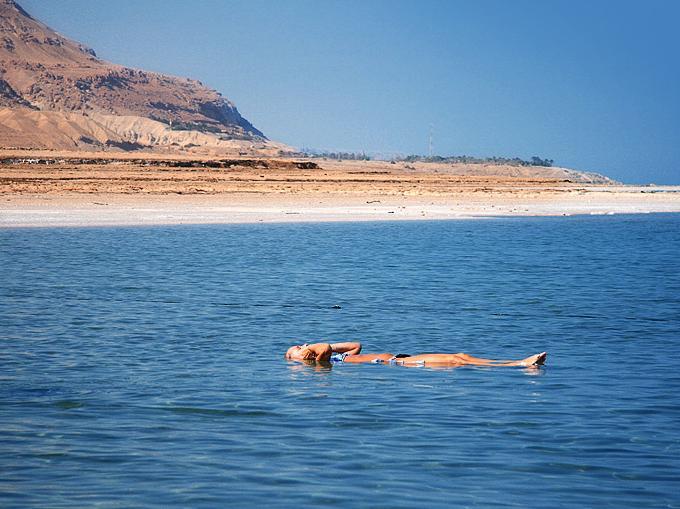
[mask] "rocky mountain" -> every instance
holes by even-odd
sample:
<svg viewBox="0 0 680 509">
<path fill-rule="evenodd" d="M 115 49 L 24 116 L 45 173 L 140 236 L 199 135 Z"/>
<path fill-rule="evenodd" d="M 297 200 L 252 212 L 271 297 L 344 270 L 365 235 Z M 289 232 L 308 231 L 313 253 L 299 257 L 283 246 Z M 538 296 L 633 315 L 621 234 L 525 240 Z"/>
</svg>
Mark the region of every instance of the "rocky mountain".
<svg viewBox="0 0 680 509">
<path fill-rule="evenodd" d="M 1 112 L 0 146 L 33 148 L 116 147 L 128 146 L 207 147 L 215 149 L 245 150 L 278 146 L 268 141 L 263 134 L 241 115 L 233 104 L 219 93 L 194 80 L 129 68 L 99 59 L 94 50 L 61 35 L 31 16 L 13 0 L 0 0 L 0 108 L 12 110 Z M 25 142 L 20 141 L 22 130 L 26 130 Z"/>
</svg>

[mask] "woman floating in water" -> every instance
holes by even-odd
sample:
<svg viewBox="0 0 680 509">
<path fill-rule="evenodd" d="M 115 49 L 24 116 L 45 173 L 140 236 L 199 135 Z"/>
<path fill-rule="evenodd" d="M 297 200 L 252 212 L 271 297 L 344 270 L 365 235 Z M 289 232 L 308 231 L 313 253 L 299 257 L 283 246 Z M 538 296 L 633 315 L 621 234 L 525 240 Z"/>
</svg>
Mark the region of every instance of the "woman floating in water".
<svg viewBox="0 0 680 509">
<path fill-rule="evenodd" d="M 305 344 L 293 346 L 286 351 L 285 358 L 291 360 L 339 363 L 390 363 L 408 366 L 426 365 L 431 366 L 457 366 L 468 365 L 491 366 L 511 366 L 530 367 L 544 365 L 548 353 L 544 352 L 520 360 L 512 361 L 504 361 L 480 358 L 475 357 L 462 353 L 449 354 L 445 353 L 439 353 L 412 355 L 401 354 L 395 355 L 391 353 L 361 354 L 362 343 L 355 342 L 333 343 L 323 343 Z"/>
</svg>

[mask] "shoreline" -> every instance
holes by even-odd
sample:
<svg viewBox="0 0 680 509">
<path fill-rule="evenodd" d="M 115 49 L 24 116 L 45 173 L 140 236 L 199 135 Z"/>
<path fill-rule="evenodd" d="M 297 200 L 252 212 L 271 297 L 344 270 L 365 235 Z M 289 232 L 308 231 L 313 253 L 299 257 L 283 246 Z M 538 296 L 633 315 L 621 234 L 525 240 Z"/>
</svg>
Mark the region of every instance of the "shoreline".
<svg viewBox="0 0 680 509">
<path fill-rule="evenodd" d="M 665 186 L 650 194 L 647 188 L 619 186 L 604 190 L 598 187 L 561 194 L 538 190 L 519 196 L 491 190 L 478 197 L 473 191 L 454 196 L 414 196 L 356 195 L 245 193 L 222 195 L 155 195 L 143 194 L 121 195 L 101 193 L 94 194 L 20 195 L 0 197 L 0 228 L 81 227 L 109 227 L 221 224 L 294 223 L 391 221 L 440 220 L 468 220 L 507 217 L 543 217 L 667 213 L 680 213 L 680 187 Z"/>
<path fill-rule="evenodd" d="M 521 168 L 509 166 L 421 163 L 271 159 L 195 161 L 146 154 L 124 155 L 81 154 L 81 158 L 60 159 L 54 154 L 49 160 L 12 159 L 0 164 L 0 228 L 172 225 L 433 220 L 462 220 L 497 217 L 597 215 L 680 212 L 680 186 L 634 186 L 573 180 L 565 170 L 546 168 Z"/>
</svg>

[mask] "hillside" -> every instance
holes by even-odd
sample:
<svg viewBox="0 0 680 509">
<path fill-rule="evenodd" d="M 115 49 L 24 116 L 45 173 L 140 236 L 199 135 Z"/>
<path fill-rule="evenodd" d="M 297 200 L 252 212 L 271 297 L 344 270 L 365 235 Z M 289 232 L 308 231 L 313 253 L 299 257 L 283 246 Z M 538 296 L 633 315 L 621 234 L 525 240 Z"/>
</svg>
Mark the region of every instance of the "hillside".
<svg viewBox="0 0 680 509">
<path fill-rule="evenodd" d="M 209 145 L 214 149 L 239 147 L 243 150 L 272 147 L 264 135 L 239 113 L 234 104 L 217 92 L 192 79 L 175 77 L 126 67 L 101 60 L 92 49 L 66 38 L 32 17 L 12 0 L 0 0 L 0 105 L 2 118 L 7 121 L 0 130 L 0 147 L 68 149 L 77 148 L 105 148 L 124 144 L 184 148 Z M 17 130 L 17 126 L 23 126 L 25 131 Z"/>
</svg>

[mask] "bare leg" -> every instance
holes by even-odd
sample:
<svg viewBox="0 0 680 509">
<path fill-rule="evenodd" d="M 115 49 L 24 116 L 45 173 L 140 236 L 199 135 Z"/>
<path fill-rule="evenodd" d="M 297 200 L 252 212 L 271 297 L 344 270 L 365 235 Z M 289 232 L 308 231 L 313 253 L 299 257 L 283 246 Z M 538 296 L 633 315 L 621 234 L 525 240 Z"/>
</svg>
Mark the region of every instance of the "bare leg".
<svg viewBox="0 0 680 509">
<path fill-rule="evenodd" d="M 453 354 L 458 357 L 462 360 L 467 364 L 472 364 L 481 365 L 492 364 L 514 362 L 510 360 L 505 360 L 489 359 L 476 357 L 463 353 Z"/>
<path fill-rule="evenodd" d="M 433 365 L 471 365 L 494 366 L 536 366 L 544 364 L 547 356 L 545 352 L 531 356 L 521 360 L 513 361 L 500 361 L 473 357 L 465 354 L 425 354 L 417 355 L 400 359 L 397 362 L 401 364 L 410 365 L 424 364 Z"/>
</svg>

